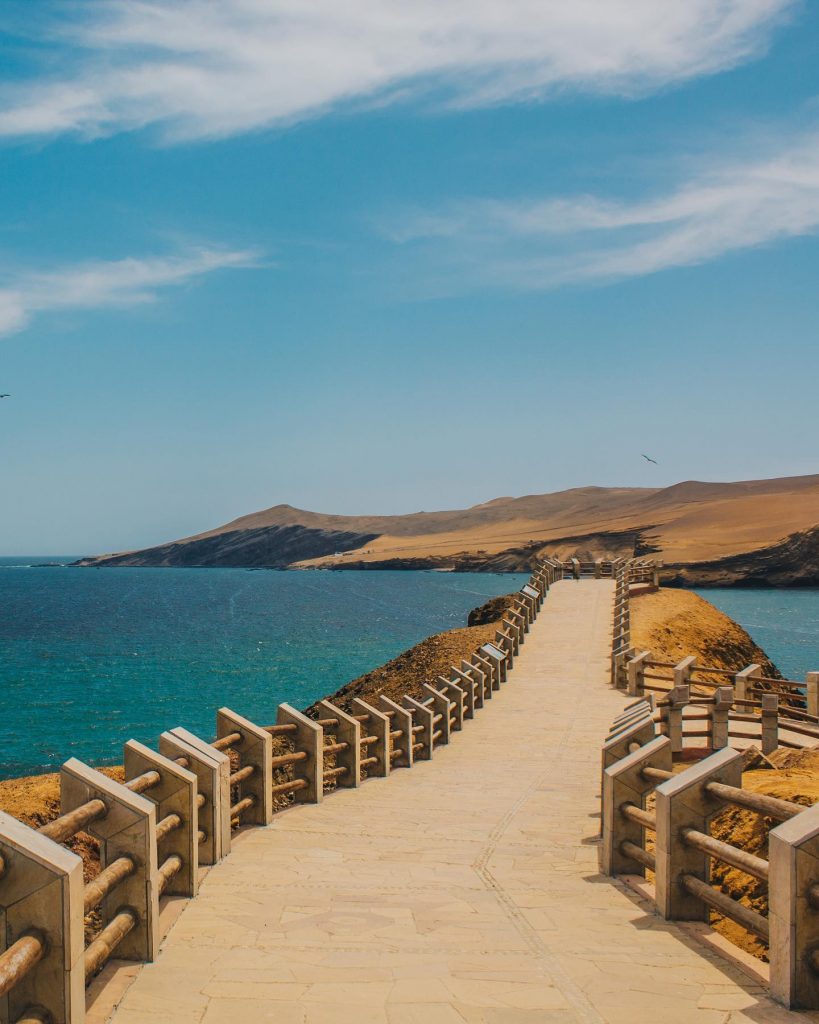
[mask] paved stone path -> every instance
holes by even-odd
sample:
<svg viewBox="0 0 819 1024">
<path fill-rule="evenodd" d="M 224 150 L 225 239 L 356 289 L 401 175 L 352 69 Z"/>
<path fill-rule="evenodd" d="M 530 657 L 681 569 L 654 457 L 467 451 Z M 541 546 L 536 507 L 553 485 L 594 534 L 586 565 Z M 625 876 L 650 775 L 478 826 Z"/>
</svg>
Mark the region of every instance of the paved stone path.
<svg viewBox="0 0 819 1024">
<path fill-rule="evenodd" d="M 142 968 L 114 1016 L 115 1024 L 233 1024 L 268 1020 L 288 1024 L 632 1024 L 729 1024 L 792 1021 L 798 1017 L 770 1004 L 762 988 L 722 958 L 704 951 L 684 932 L 659 920 L 635 894 L 597 874 L 600 741 L 624 700 L 607 686 L 612 594 L 610 581 L 563 582 L 554 586 L 504 688 L 432 761 L 333 795 L 320 806 L 303 806 L 279 815 L 269 829 L 247 831 L 227 860 L 212 872 L 169 934 L 157 962 Z"/>
</svg>

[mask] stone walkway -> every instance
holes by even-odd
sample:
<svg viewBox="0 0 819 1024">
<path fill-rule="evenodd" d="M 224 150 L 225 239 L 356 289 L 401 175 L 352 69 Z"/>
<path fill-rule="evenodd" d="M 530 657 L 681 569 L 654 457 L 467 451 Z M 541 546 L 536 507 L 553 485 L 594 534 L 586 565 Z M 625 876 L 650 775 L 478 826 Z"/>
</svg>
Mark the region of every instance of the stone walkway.
<svg viewBox="0 0 819 1024">
<path fill-rule="evenodd" d="M 237 1024 L 268 1020 L 286 1024 L 632 1024 L 709 1024 L 793 1021 L 799 1017 L 770 1004 L 762 988 L 722 958 L 701 948 L 689 934 L 654 917 L 648 902 L 597 874 L 600 743 L 623 698 L 607 685 L 612 593 L 610 581 L 564 582 L 554 586 L 505 687 L 432 761 L 333 795 L 320 806 L 301 806 L 278 816 L 270 828 L 245 832 L 227 860 L 211 872 L 164 942 L 158 961 L 142 968 L 113 1017 L 115 1024 Z"/>
</svg>

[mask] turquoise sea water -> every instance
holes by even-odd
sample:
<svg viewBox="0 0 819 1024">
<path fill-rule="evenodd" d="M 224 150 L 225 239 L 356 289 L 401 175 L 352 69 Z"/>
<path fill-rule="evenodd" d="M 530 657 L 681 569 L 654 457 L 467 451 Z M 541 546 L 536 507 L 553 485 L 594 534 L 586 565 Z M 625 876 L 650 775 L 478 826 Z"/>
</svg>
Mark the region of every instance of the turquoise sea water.
<svg viewBox="0 0 819 1024">
<path fill-rule="evenodd" d="M 71 755 L 96 764 L 119 762 L 123 742 L 132 737 L 154 745 L 159 732 L 180 724 L 208 738 L 214 733 L 216 707 L 226 705 L 263 725 L 274 721 L 276 704 L 287 701 L 300 708 L 389 659 L 433 632 L 465 625 L 467 612 L 488 598 L 519 588 L 526 576 L 419 572 L 286 572 L 231 569 L 29 568 L 36 558 L 0 558 L 0 779 L 55 768 Z"/>
<path fill-rule="evenodd" d="M 819 589 L 776 590 L 768 589 L 719 589 L 702 589 L 698 593 L 743 626 L 763 649 L 788 679 L 802 680 L 807 671 L 819 671 Z"/>
</svg>

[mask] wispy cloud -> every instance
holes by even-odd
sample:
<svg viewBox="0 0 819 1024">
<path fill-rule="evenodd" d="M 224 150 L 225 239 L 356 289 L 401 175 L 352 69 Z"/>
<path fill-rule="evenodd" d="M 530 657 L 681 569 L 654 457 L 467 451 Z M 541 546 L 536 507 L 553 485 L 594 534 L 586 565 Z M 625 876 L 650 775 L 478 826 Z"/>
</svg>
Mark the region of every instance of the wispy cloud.
<svg viewBox="0 0 819 1024">
<path fill-rule="evenodd" d="M 399 245 L 422 245 L 426 261 L 449 268 L 449 279 L 463 286 L 478 284 L 525 289 L 550 288 L 579 281 L 604 281 L 654 273 L 668 268 L 705 263 L 729 253 L 819 231 L 819 133 L 814 132 L 783 142 L 781 138 L 753 158 L 720 159 L 691 170 L 689 177 L 664 194 L 628 201 L 593 195 L 509 201 L 490 199 L 459 202 L 444 209 L 406 214 L 385 228 L 385 236 Z"/>
<path fill-rule="evenodd" d="M 537 100 L 561 88 L 630 95 L 735 66 L 763 52 L 775 27 L 796 5 L 795 0 L 511 0 L 347 0 L 230 0 L 89 0 L 84 5 L 53 5 L 54 22 L 38 25 L 38 44 L 50 42 L 67 74 L 58 77 L 34 70 L 25 81 L 7 82 L 0 92 L 0 135 L 23 136 L 76 132 L 92 136 L 155 125 L 170 139 L 220 137 L 315 116 L 341 104 L 396 101 L 424 92 L 443 104 L 470 106 Z M 32 7 L 23 3 L 22 24 Z M 54 67 L 54 53 L 41 67 Z"/>
<path fill-rule="evenodd" d="M 153 301 L 163 289 L 184 284 L 195 278 L 220 269 L 253 265 L 257 257 L 253 252 L 198 248 L 177 255 L 151 258 L 130 258 L 105 262 L 89 262 L 62 266 L 45 271 L 25 271 L 8 274 L 0 273 L 0 335 L 15 333 L 25 328 L 36 314 L 49 311 L 70 310 L 90 310 L 108 307 L 126 307 Z"/>
</svg>

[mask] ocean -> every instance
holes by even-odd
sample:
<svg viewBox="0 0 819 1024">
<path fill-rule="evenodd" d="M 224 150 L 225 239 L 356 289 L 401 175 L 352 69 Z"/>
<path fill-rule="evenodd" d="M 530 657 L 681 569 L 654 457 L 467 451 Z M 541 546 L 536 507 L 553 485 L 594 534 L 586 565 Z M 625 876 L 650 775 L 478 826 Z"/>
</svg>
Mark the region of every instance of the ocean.
<svg viewBox="0 0 819 1024">
<path fill-rule="evenodd" d="M 465 625 L 468 610 L 524 584 L 525 575 L 385 571 L 297 572 L 233 569 L 169 569 L 28 567 L 37 562 L 69 562 L 72 558 L 0 558 L 0 779 L 55 769 L 71 755 L 94 764 L 121 763 L 122 745 L 130 737 L 154 745 L 161 731 L 181 725 L 209 739 L 215 732 L 215 709 L 224 705 L 263 725 L 273 723 L 277 704 L 288 701 L 300 709 L 386 661 L 432 633 Z"/>
<path fill-rule="evenodd" d="M 785 677 L 794 680 L 803 680 L 807 671 L 819 671 L 819 589 L 750 589 L 716 588 L 696 591 L 744 627 L 778 667 Z"/>
<path fill-rule="evenodd" d="M 0 779 L 55 769 L 70 755 L 95 764 L 119 763 L 124 741 L 132 737 L 153 745 L 162 730 L 182 725 L 208 738 L 214 733 L 215 708 L 226 705 L 262 724 L 270 724 L 281 701 L 304 707 L 433 633 L 465 624 L 468 611 L 489 598 L 521 587 L 524 575 L 385 571 L 287 572 L 234 569 L 166 569 L 30 567 L 39 562 L 69 562 L 73 558 L 0 557 Z M 710 589 L 699 593 L 744 626 L 789 679 L 802 679 L 808 670 L 819 670 L 819 590 L 758 590 Z"/>
</svg>

